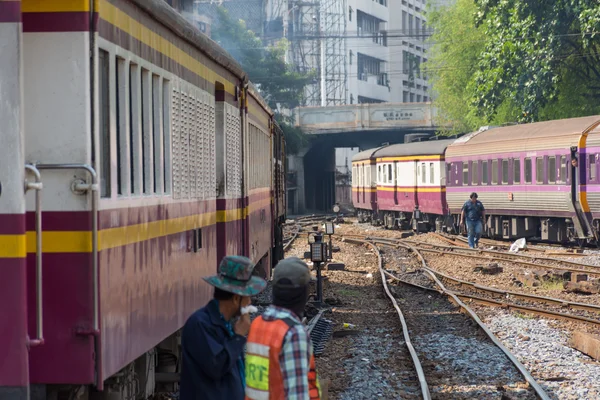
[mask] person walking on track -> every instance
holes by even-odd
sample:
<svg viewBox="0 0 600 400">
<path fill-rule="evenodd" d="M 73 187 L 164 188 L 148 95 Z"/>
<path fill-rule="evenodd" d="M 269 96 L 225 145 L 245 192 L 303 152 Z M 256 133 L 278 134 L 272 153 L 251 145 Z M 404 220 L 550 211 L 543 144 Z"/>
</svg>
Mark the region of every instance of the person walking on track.
<svg viewBox="0 0 600 400">
<path fill-rule="evenodd" d="M 246 360 L 246 400 L 270 400 L 274 399 L 297 400 L 317 400 L 321 398 L 321 391 L 317 375 L 311 339 L 301 321 L 308 298 L 311 276 L 308 266 L 301 259 L 293 257 L 280 261 L 274 270 L 273 279 L 273 303 L 263 314 L 252 322 L 248 338 Z"/>
<path fill-rule="evenodd" d="M 266 286 L 266 280 L 252 275 L 255 266 L 250 259 L 240 256 L 226 256 L 221 262 L 218 269 L 218 275 L 202 278 L 215 288 L 213 300 L 190 316 L 182 330 L 182 364 L 180 400 L 244 400 L 245 387 L 245 370 L 243 356 L 246 339 L 250 326 L 250 318 L 248 314 L 241 315 L 241 309 L 251 304 L 250 297 L 260 293 Z"/>
<path fill-rule="evenodd" d="M 468 235 L 469 248 L 478 248 L 478 243 L 483 231 L 483 223 L 485 220 L 485 209 L 481 201 L 479 201 L 477 193 L 473 192 L 470 196 L 470 200 L 466 201 L 463 206 L 461 213 L 460 226 L 464 226 L 466 220 L 466 224 Z"/>
</svg>

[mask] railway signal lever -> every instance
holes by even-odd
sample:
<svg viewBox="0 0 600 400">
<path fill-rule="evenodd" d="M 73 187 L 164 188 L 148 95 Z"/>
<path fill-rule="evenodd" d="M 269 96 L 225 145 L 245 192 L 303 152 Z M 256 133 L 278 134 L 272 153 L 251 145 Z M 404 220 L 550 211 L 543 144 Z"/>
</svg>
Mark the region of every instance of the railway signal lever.
<svg viewBox="0 0 600 400">
<path fill-rule="evenodd" d="M 314 302 L 316 306 L 320 306 L 323 302 L 323 292 L 321 270 L 321 264 L 327 262 L 327 244 L 323 240 L 323 234 L 319 232 L 316 232 L 311 235 L 309 233 L 309 238 L 311 259 L 317 272 L 317 290 L 316 297 Z M 312 237 L 313 241 L 310 241 Z"/>
<path fill-rule="evenodd" d="M 334 222 L 331 221 L 329 218 L 325 224 L 325 232 L 329 237 L 328 256 L 328 260 L 332 261 L 333 257 L 333 256 L 332 235 L 335 233 L 335 229 Z"/>
</svg>

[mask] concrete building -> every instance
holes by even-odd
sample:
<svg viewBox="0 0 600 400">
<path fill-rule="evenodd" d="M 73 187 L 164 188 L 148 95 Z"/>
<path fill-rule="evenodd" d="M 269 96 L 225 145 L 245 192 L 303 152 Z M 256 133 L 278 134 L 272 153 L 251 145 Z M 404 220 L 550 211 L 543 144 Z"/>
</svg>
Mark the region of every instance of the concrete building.
<svg viewBox="0 0 600 400">
<path fill-rule="evenodd" d="M 422 68 L 423 63 L 427 60 L 427 46 L 426 41 L 430 34 L 424 13 L 426 5 L 424 0 L 397 0 L 389 2 L 389 13 L 395 17 L 390 19 L 388 43 L 390 50 L 390 64 L 393 66 L 389 74 L 391 85 L 390 102 L 418 103 L 430 101 L 430 89 L 425 75 Z"/>
<path fill-rule="evenodd" d="M 346 36 L 348 52 L 347 58 L 348 72 L 348 91 L 347 104 L 379 103 L 391 101 L 389 73 L 390 69 L 390 50 L 387 33 L 390 16 L 390 10 L 387 4 L 387 0 L 348 0 L 348 10 L 347 14 L 348 28 Z"/>
<path fill-rule="evenodd" d="M 430 89 L 421 67 L 427 58 L 426 40 L 429 34 L 424 13 L 427 1 L 439 0 L 192 0 L 194 5 L 195 20 L 210 33 L 210 20 L 214 19 L 216 7 L 220 5 L 228 9 L 233 18 L 245 20 L 248 27 L 261 37 L 267 46 L 286 38 L 290 46 L 286 59 L 298 72 L 315 72 L 316 80 L 305 89 L 305 106 L 324 107 L 371 103 L 421 103 L 430 101 Z M 338 148 L 344 145 L 334 147 L 305 149 L 299 154 L 288 156 L 288 213 L 299 214 L 308 211 L 329 210 L 335 201 L 349 203 L 348 183 L 351 179 L 338 159 L 347 157 L 347 150 Z M 403 142 L 403 134 L 398 134 L 397 142 Z M 364 141 L 356 141 L 350 145 L 355 146 Z M 340 118 L 348 115 L 337 111 Z"/>
</svg>

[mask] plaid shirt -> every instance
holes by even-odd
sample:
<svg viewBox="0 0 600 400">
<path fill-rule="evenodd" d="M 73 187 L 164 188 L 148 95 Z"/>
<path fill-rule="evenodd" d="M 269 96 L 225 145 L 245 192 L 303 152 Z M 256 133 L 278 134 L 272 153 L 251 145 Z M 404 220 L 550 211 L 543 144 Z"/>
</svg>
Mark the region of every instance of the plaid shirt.
<svg viewBox="0 0 600 400">
<path fill-rule="evenodd" d="M 309 384 L 308 377 L 313 349 L 310 337 L 298 317 L 292 311 L 272 305 L 261 315 L 265 321 L 272 321 L 278 319 L 289 318 L 297 322 L 296 326 L 289 329 L 284 339 L 282 350 L 279 358 L 286 396 L 286 400 L 309 400 Z"/>
</svg>

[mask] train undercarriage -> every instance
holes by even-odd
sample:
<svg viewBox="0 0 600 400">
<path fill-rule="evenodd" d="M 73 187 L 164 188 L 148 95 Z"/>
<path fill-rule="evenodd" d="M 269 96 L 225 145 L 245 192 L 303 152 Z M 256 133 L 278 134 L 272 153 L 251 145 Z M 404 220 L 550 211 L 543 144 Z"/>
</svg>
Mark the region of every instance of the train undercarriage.
<svg viewBox="0 0 600 400">
<path fill-rule="evenodd" d="M 597 245 L 597 240 L 600 230 L 600 220 L 594 220 L 590 227 L 593 231 L 593 235 L 582 236 L 572 218 L 488 215 L 484 226 L 482 237 L 498 240 L 516 240 L 522 238 L 543 242 L 576 245 L 581 247 L 585 245 Z M 460 215 L 456 214 L 446 216 L 433 214 L 426 214 L 416 210 L 411 213 L 390 211 L 376 211 L 360 209 L 357 212 L 358 222 L 367 223 L 387 229 L 410 230 L 417 233 L 433 232 L 455 234 L 466 234 L 459 225 L 460 221 Z"/>
</svg>

